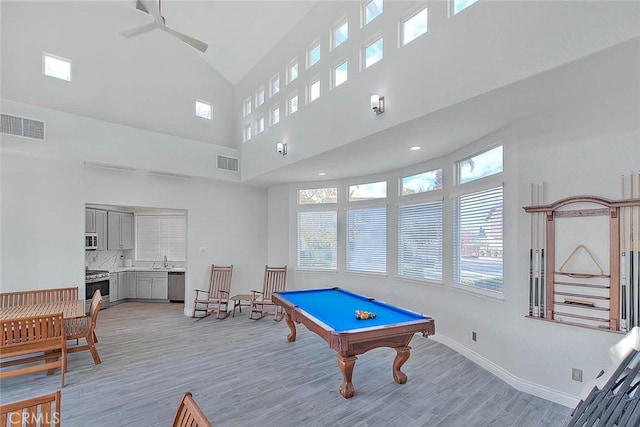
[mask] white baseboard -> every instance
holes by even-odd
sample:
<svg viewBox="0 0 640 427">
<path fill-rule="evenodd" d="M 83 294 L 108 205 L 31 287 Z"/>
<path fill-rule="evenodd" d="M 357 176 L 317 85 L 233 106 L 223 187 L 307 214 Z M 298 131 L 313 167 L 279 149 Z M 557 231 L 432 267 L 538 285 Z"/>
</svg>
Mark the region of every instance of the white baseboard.
<svg viewBox="0 0 640 427">
<path fill-rule="evenodd" d="M 568 407 L 573 408 L 578 404 L 580 398 L 557 390 L 519 378 L 498 365 L 471 350 L 457 342 L 441 334 L 436 334 L 428 338 L 447 346 L 461 354 L 498 377 L 516 389 Z"/>
</svg>

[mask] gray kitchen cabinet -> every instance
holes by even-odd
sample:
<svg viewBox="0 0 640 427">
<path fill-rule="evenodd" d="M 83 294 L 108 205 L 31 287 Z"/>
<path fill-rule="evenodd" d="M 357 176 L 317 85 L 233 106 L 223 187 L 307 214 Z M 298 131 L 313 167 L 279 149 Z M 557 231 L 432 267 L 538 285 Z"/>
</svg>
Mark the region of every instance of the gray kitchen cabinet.
<svg viewBox="0 0 640 427">
<path fill-rule="evenodd" d="M 127 213 L 108 211 L 108 249 L 122 250 L 133 249 L 133 214 Z"/>
<path fill-rule="evenodd" d="M 138 272 L 136 281 L 137 285 L 137 298 L 142 299 L 159 299 L 168 300 L 168 279 L 167 272 Z"/>
<path fill-rule="evenodd" d="M 92 233 L 96 232 L 95 211 L 97 210 L 93 209 L 86 208 L 85 211 L 85 232 L 88 233 Z"/>
<path fill-rule="evenodd" d="M 117 300 L 118 302 L 119 288 L 118 273 L 111 273 L 109 279 L 109 291 L 110 303 L 115 303 Z"/>
<path fill-rule="evenodd" d="M 119 289 L 118 300 L 127 299 L 133 299 L 137 298 L 136 272 L 119 272 L 118 275 Z"/>
<path fill-rule="evenodd" d="M 107 211 L 101 210 L 95 210 L 95 232 L 97 233 L 98 243 L 97 250 L 108 250 L 107 240 L 108 234 Z"/>
</svg>

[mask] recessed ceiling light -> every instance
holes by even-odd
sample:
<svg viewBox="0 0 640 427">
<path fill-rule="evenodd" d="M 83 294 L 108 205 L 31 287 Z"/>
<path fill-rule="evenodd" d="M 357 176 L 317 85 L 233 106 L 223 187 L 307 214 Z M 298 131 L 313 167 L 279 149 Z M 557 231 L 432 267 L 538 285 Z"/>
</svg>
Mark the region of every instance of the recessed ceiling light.
<svg viewBox="0 0 640 427">
<path fill-rule="evenodd" d="M 421 146 L 415 145 L 413 146 L 412 147 L 411 145 L 410 150 L 415 151 L 420 150 L 421 148 Z"/>
<path fill-rule="evenodd" d="M 324 172 L 319 172 L 318 175 L 320 176 L 324 176 L 327 174 Z"/>
</svg>

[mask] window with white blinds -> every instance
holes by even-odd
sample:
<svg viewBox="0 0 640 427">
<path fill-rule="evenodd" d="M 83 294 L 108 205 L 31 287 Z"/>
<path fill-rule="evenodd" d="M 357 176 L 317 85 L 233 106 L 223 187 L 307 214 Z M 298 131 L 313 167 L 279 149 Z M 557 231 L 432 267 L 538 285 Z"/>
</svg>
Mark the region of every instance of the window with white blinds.
<svg viewBox="0 0 640 427">
<path fill-rule="evenodd" d="M 182 215 L 136 215 L 136 260 L 147 261 L 162 261 L 166 254 L 168 261 L 185 261 L 186 223 L 186 216 Z"/>
<path fill-rule="evenodd" d="M 306 211 L 298 212 L 297 223 L 297 263 L 299 268 L 326 269 L 337 270 L 337 211 Z"/>
<path fill-rule="evenodd" d="M 433 202 L 400 206 L 398 210 L 398 272 L 399 276 L 418 279 L 442 280 L 442 249 L 443 227 L 442 200 Z"/>
<path fill-rule="evenodd" d="M 503 289 L 503 186 L 471 193 L 454 198 L 453 204 L 454 214 L 454 244 L 453 275 L 454 283 L 479 289 L 502 293 Z"/>
<path fill-rule="evenodd" d="M 387 216 L 386 207 L 372 207 L 374 208 L 351 209 L 347 210 L 347 270 L 356 271 L 382 273 L 386 273 L 386 243 L 387 235 L 386 230 Z"/>
</svg>

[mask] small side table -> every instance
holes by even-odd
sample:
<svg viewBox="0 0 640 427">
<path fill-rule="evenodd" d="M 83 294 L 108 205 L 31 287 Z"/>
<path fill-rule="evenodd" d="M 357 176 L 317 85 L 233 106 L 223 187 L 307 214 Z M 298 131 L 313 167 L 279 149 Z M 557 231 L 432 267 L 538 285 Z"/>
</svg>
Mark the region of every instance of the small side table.
<svg viewBox="0 0 640 427">
<path fill-rule="evenodd" d="M 233 313 L 232 317 L 235 317 L 236 308 L 238 308 L 241 314 L 242 310 L 241 307 L 243 306 L 247 307 L 250 306 L 250 302 L 253 298 L 252 294 L 240 294 L 230 297 L 230 299 L 234 301 L 233 306 Z M 246 304 L 242 304 L 243 301 L 249 302 Z"/>
</svg>

